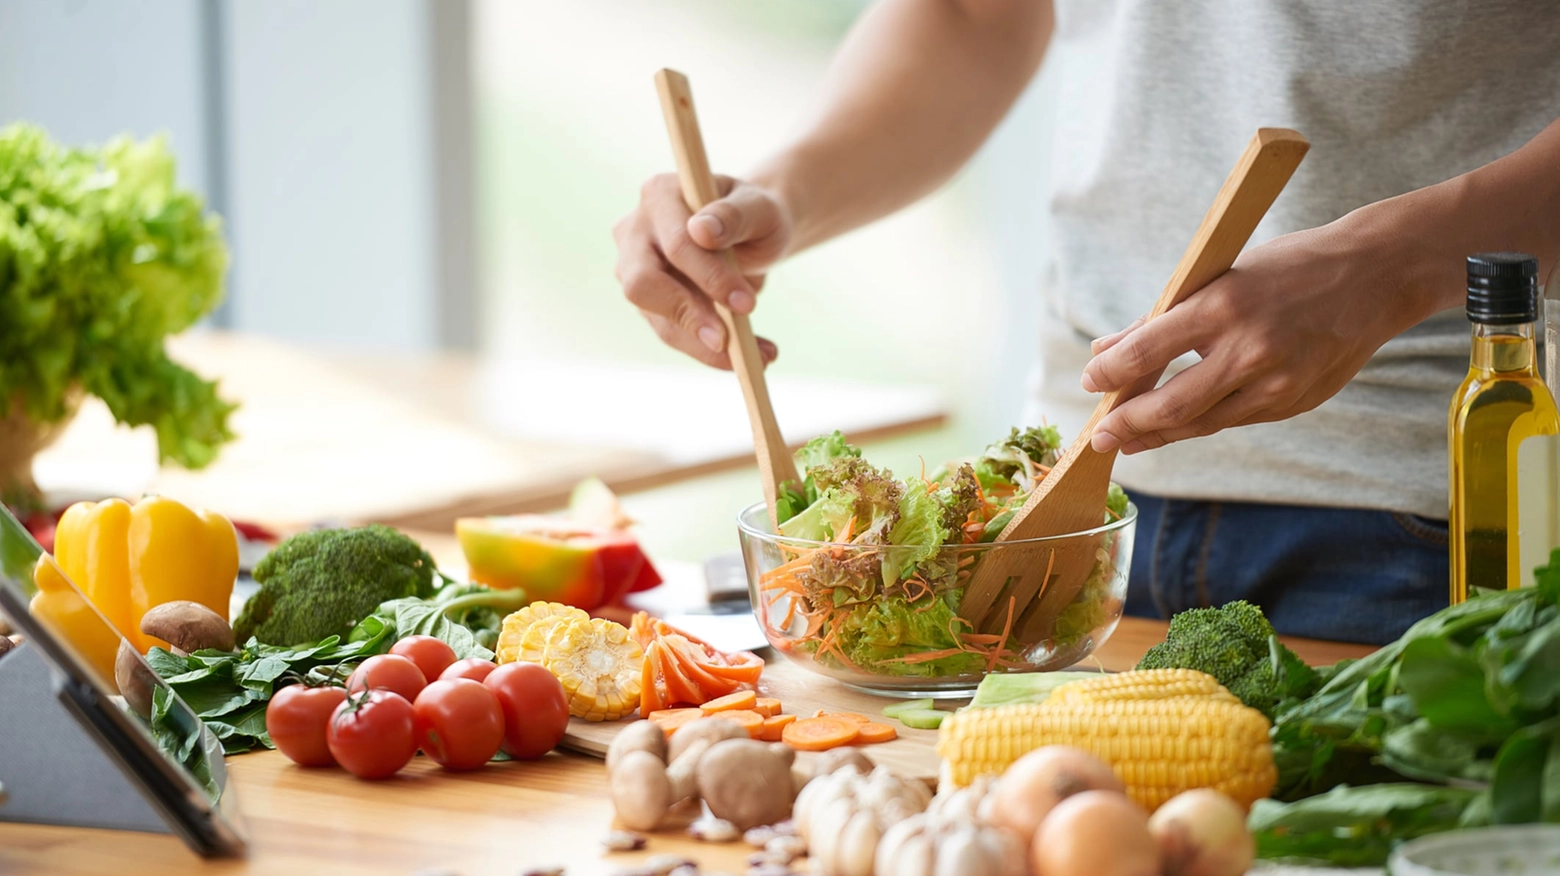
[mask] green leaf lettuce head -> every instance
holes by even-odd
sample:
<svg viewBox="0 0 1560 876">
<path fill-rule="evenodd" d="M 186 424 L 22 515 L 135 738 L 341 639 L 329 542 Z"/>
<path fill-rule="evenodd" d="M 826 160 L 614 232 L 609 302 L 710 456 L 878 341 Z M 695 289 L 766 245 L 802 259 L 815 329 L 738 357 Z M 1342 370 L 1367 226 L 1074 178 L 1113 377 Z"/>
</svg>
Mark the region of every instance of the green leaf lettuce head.
<svg viewBox="0 0 1560 876">
<path fill-rule="evenodd" d="M 238 638 L 254 637 L 265 644 L 288 645 L 316 642 L 330 636 L 343 635 L 387 601 L 409 597 L 426 598 L 435 594 L 435 561 L 418 543 L 389 526 L 374 524 L 358 528 L 312 530 L 286 539 L 257 563 L 253 574 L 261 589 L 249 599 L 233 625 Z"/>
<path fill-rule="evenodd" d="M 167 358 L 163 339 L 191 327 L 221 301 L 228 256 L 217 217 L 205 211 L 201 198 L 176 183 L 174 160 L 162 137 L 140 142 L 120 137 L 95 150 L 60 147 L 36 126 L 19 122 L 0 130 L 0 418 L 18 406 L 34 422 L 55 423 L 67 415 L 79 389 L 103 400 L 120 424 L 154 426 L 161 460 L 189 467 L 205 466 L 232 436 L 227 423 L 234 406 L 218 397 L 215 386 Z"/>
</svg>

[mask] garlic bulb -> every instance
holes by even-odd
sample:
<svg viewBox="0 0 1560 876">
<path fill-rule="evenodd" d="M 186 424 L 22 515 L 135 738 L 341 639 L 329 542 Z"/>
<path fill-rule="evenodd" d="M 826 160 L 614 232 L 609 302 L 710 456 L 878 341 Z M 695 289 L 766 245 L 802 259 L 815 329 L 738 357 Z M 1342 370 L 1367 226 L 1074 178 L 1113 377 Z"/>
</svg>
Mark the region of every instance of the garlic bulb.
<svg viewBox="0 0 1560 876">
<path fill-rule="evenodd" d="M 864 776 L 853 767 L 843 767 L 833 773 L 819 776 L 806 785 L 795 801 L 793 814 L 799 833 L 808 843 L 809 856 L 819 876 L 872 876 L 874 860 L 880 838 L 894 825 L 924 810 L 932 796 L 929 788 L 922 782 L 902 778 L 881 767 Z"/>
</svg>

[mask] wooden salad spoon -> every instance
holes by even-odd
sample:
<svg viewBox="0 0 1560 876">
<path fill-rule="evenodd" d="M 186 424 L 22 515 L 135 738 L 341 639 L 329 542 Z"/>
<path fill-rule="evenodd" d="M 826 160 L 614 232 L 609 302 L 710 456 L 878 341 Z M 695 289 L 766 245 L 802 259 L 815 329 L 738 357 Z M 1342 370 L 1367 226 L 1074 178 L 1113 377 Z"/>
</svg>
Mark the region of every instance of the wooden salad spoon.
<svg viewBox="0 0 1560 876">
<path fill-rule="evenodd" d="M 1259 128 L 1225 182 L 1174 273 L 1146 318 L 1152 320 L 1229 270 L 1242 249 L 1309 149 L 1309 142 L 1296 131 L 1278 128 Z M 1075 598 L 1094 568 L 1103 537 L 1097 536 L 1020 549 L 991 549 L 978 562 L 967 586 L 960 614 L 977 628 L 989 631 L 1016 630 L 1025 642 L 1050 637 L 1057 616 Z M 1097 424 L 1120 403 L 1153 387 L 1153 381 L 1104 394 L 1082 431 L 1053 468 L 1035 488 L 998 537 L 997 542 L 1044 538 L 1100 528 L 1116 451 L 1096 452 L 1089 441 Z"/>
<path fill-rule="evenodd" d="M 776 420 L 765 381 L 763 360 L 747 315 L 733 313 L 719 302 L 714 307 L 727 328 L 727 352 L 742 389 L 751 425 L 758 467 L 772 526 L 776 526 L 777 498 L 786 482 L 801 483 L 792 455 L 785 442 Z M 708 160 L 688 80 L 682 73 L 669 69 L 656 72 L 655 80 L 685 202 L 693 214 L 720 197 Z M 720 252 L 719 257 L 732 267 L 736 267 L 735 255 L 728 249 Z"/>
</svg>

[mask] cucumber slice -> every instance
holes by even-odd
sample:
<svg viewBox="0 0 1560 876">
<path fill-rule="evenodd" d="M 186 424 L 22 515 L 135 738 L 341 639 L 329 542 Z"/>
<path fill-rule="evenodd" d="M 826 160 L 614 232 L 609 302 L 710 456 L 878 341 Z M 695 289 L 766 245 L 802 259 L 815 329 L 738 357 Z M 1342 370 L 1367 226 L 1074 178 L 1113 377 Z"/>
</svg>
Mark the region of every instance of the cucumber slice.
<svg viewBox="0 0 1560 876">
<path fill-rule="evenodd" d="M 935 700 L 929 698 L 904 701 L 892 704 L 883 708 L 881 712 L 884 716 L 895 718 L 908 711 L 927 711 L 934 710 Z"/>
<path fill-rule="evenodd" d="M 905 726 L 917 729 L 938 729 L 946 717 L 953 713 L 948 711 L 931 709 L 911 710 L 902 712 L 897 716 Z"/>
</svg>

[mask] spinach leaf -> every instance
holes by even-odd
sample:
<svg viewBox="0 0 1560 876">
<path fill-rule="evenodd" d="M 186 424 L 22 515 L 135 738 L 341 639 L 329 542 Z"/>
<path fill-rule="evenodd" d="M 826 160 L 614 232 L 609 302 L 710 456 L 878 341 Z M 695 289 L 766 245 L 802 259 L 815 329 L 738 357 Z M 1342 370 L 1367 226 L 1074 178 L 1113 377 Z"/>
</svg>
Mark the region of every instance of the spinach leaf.
<svg viewBox="0 0 1560 876">
<path fill-rule="evenodd" d="M 1339 866 L 1370 866 L 1383 864 L 1398 841 L 1468 825 L 1464 817 L 1479 793 L 1466 789 L 1418 784 L 1380 784 L 1359 786 L 1341 786 L 1326 793 L 1288 804 L 1262 799 L 1254 805 L 1247 823 L 1256 838 L 1259 857 L 1333 864 Z"/>
<path fill-rule="evenodd" d="M 495 659 L 493 652 L 479 644 L 471 630 L 451 620 L 445 615 L 444 606 L 433 601 L 409 597 L 382 603 L 374 614 L 354 628 L 348 639 L 355 638 L 363 631 L 365 635 L 371 635 L 376 629 L 376 625 L 387 625 L 395 631 L 395 638 L 399 639 L 414 635 L 427 635 L 437 638 L 451 646 L 459 660 L 474 657 L 489 660 Z"/>
<path fill-rule="evenodd" d="M 356 663 L 383 650 L 394 631 L 388 628 L 371 629 L 360 641 L 342 642 L 339 637 L 330 637 L 312 645 L 295 648 L 265 645 L 251 638 L 238 652 L 202 651 L 182 657 L 160 648 L 152 648 L 147 661 L 220 741 L 225 752 L 231 754 L 272 746 L 264 725 L 265 710 L 275 690 L 317 669 Z"/>
<path fill-rule="evenodd" d="M 1495 759 L 1490 794 L 1493 822 L 1500 824 L 1518 824 L 1557 819 L 1560 815 L 1560 787 L 1546 785 L 1546 779 L 1554 774 L 1549 762 L 1560 738 L 1560 716 L 1518 730 L 1503 743 Z"/>
<path fill-rule="evenodd" d="M 1486 696 L 1486 673 L 1469 651 L 1444 638 L 1421 638 L 1408 643 L 1403 650 L 1397 674 L 1397 683 L 1412 699 L 1417 710 L 1432 725 L 1439 729 L 1496 742 L 1507 737 L 1520 725 L 1492 708 Z"/>
</svg>

